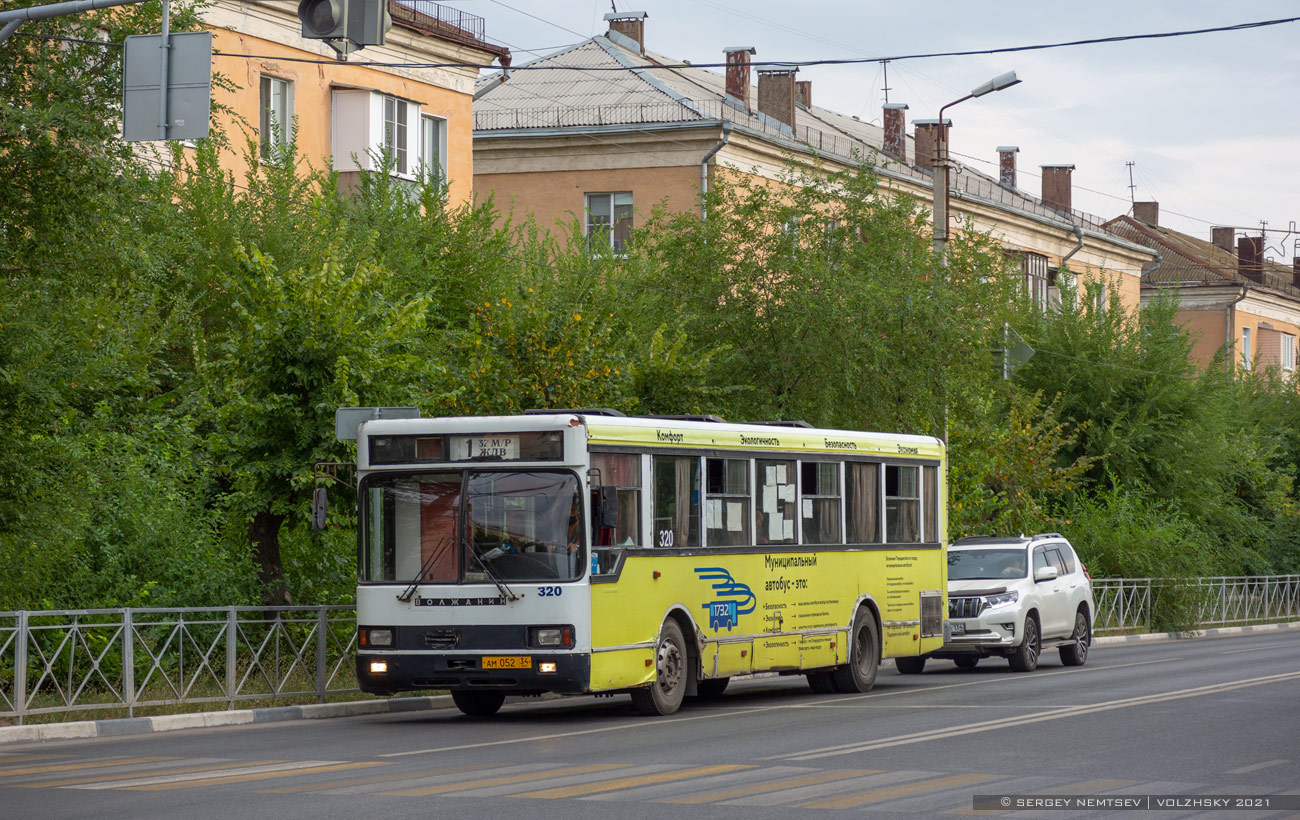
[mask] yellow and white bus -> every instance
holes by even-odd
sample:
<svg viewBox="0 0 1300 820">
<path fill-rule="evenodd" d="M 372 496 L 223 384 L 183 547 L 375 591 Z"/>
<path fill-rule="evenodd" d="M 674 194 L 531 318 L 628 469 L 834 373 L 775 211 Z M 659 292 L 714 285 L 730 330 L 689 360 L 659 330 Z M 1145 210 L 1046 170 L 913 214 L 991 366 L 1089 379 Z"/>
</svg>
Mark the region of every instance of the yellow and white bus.
<svg viewBox="0 0 1300 820">
<path fill-rule="evenodd" d="M 377 694 L 446 688 L 467 715 L 491 715 L 509 694 L 629 694 L 639 712 L 662 715 L 675 712 L 685 696 L 717 697 L 732 677 L 763 672 L 805 675 L 815 692 L 868 692 L 882 658 L 919 656 L 942 647 L 946 581 L 946 461 L 942 441 L 927 437 L 815 429 L 801 423 L 728 423 L 716 418 L 625 417 L 612 411 L 578 410 L 495 417 L 376 419 L 356 425 L 359 539 L 357 676 L 362 690 Z"/>
</svg>

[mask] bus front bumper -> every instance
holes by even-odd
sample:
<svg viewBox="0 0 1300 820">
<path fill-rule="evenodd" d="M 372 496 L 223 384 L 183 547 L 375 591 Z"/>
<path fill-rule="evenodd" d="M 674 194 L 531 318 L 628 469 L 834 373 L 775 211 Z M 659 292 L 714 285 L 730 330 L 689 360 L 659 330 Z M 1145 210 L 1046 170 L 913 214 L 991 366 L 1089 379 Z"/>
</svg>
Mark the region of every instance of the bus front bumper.
<svg viewBox="0 0 1300 820">
<path fill-rule="evenodd" d="M 390 694 L 398 692 L 443 689 L 486 689 L 518 694 L 536 694 L 545 692 L 580 694 L 588 691 L 590 679 L 590 655 L 583 653 L 537 653 L 508 655 L 479 653 L 391 652 L 358 651 L 356 659 L 356 673 L 361 691 L 374 694 Z"/>
</svg>

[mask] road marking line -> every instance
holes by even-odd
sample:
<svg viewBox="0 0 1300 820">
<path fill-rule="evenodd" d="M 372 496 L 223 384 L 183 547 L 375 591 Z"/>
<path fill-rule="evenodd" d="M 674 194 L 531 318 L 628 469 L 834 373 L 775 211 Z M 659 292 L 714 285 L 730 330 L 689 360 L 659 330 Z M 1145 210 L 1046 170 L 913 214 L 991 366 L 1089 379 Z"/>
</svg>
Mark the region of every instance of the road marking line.
<svg viewBox="0 0 1300 820">
<path fill-rule="evenodd" d="M 377 755 L 381 758 L 387 758 L 465 750 L 523 743 L 530 744 L 545 741 L 615 731 L 625 731 L 640 728 L 661 728 L 675 723 L 722 718 L 776 710 L 789 707 L 783 706 L 750 708 L 711 714 L 669 718 L 652 721 L 638 721 L 593 729 L 530 736 L 513 739 L 407 751 Z"/>
<path fill-rule="evenodd" d="M 193 773 L 172 775 L 155 775 L 125 779 L 111 780 L 99 780 L 92 784 L 69 786 L 74 789 L 107 789 L 147 785 L 196 779 L 204 777 L 206 770 Z M 232 774 L 248 772 L 286 769 L 300 764 L 283 760 L 263 760 L 261 761 L 245 761 L 240 768 L 229 770 Z"/>
<path fill-rule="evenodd" d="M 203 779 L 153 785 L 131 787 L 126 790 L 141 791 L 161 791 L 245 782 L 268 779 L 381 766 L 386 764 L 379 762 L 331 763 L 325 761 L 306 761 L 307 765 L 303 765 L 296 768 L 252 773 L 240 775 L 224 775 Z"/>
<path fill-rule="evenodd" d="M 762 759 L 780 759 L 794 761 L 805 761 L 826 757 L 870 751 L 895 746 L 947 738 L 995 729 L 1008 728 L 1098 712 L 1219 693 L 1300 678 L 1300 671 L 1211 685 L 1056 710 L 1048 713 L 1004 720 L 987 721 L 852 744 L 847 744 L 767 757 Z"/>
<path fill-rule="evenodd" d="M 401 796 L 426 796 L 493 786 L 520 783 L 573 774 L 580 774 L 624 768 L 629 764 L 591 764 L 589 765 L 507 775 L 458 782 L 436 786 L 387 792 L 377 792 L 377 794 Z"/>
<path fill-rule="evenodd" d="M 165 764 L 124 767 L 130 769 L 116 774 L 122 777 L 133 778 L 141 776 L 147 770 L 152 775 L 164 775 L 217 770 L 248 765 L 246 761 L 228 762 L 221 758 L 199 759 L 185 761 L 193 765 L 183 768 L 164 769 Z M 109 772 L 100 772 L 90 776 L 58 780 L 40 780 L 10 785 L 16 788 L 50 788 L 87 783 L 106 783 L 111 776 Z"/>
<path fill-rule="evenodd" d="M 832 770 L 760 783 L 680 797 L 664 799 L 655 802 L 675 804 L 697 804 L 718 801 L 810 785 L 815 785 L 872 774 L 880 773 L 884 770 Z"/>
<path fill-rule="evenodd" d="M 888 692 L 874 692 L 838 698 L 829 703 L 784 704 L 722 711 L 711 714 L 668 718 L 652 721 L 637 721 L 599 728 L 530 736 L 504 740 L 405 751 L 378 755 L 379 758 L 392 758 L 426 754 L 431 754 L 545 741 L 609 732 L 639 729 L 656 729 L 682 722 L 738 717 L 770 711 L 835 706 L 858 700 L 912 694 L 922 690 L 926 692 L 961 687 L 1027 680 L 1022 676 L 1017 676 L 927 687 L 902 689 Z M 1183 658 L 1169 658 L 1103 666 L 1094 666 L 1037 674 L 1030 679 L 1040 679 L 1053 675 L 1090 673 L 1123 668 L 1173 662 Z M 763 759 L 777 759 L 785 756 L 778 755 Z"/>
<path fill-rule="evenodd" d="M 128 757 L 104 758 L 89 762 L 57 764 L 35 767 L 8 769 L 0 771 L 0 777 L 12 777 L 22 775 L 82 770 L 138 763 L 145 763 L 180 759 L 175 757 L 163 756 L 151 756 L 149 757 Z"/>
<path fill-rule="evenodd" d="M 1291 761 L 1287 759 L 1277 759 L 1235 769 L 1225 771 L 1224 774 L 1243 774 L 1263 769 L 1285 764 Z"/>
<path fill-rule="evenodd" d="M 1300 642 L 1292 642 L 1284 644 L 1273 644 L 1262 647 L 1255 647 L 1247 649 L 1228 650 L 1217 653 L 1222 655 L 1248 652 L 1271 651 L 1280 648 L 1300 646 Z"/>
<path fill-rule="evenodd" d="M 0 766 L 12 763 L 24 763 L 38 760 L 59 759 L 66 759 L 72 756 L 67 754 L 9 753 L 0 752 Z"/>
<path fill-rule="evenodd" d="M 357 778 L 285 787 L 274 789 L 259 790 L 254 793 L 262 794 L 286 794 L 317 790 L 326 790 L 421 778 L 466 771 L 480 770 L 484 767 L 475 763 L 462 766 L 416 772 L 406 772 L 372 776 L 364 778 Z"/>
<path fill-rule="evenodd" d="M 795 804 L 795 808 L 823 808 L 830 809 L 849 808 L 929 791 L 937 791 L 946 788 L 965 785 L 1005 777 L 1000 775 L 975 774 L 956 775 L 844 795 L 835 798 L 818 800 Z"/>
<path fill-rule="evenodd" d="M 577 797 L 639 786 L 649 785 L 681 779 L 687 779 L 725 772 L 730 772 L 756 768 L 752 765 L 723 764 L 690 769 L 690 768 L 615 779 L 589 784 L 574 785 L 511 795 L 516 798 L 538 798 L 543 799 Z"/>
</svg>

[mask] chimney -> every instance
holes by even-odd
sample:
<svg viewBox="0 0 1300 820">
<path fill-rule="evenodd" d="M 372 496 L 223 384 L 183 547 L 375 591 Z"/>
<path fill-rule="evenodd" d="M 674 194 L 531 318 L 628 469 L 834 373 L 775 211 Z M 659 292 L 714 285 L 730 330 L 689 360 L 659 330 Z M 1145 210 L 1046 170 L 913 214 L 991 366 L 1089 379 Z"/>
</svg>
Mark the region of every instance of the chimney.
<svg viewBox="0 0 1300 820">
<path fill-rule="evenodd" d="M 1135 219 L 1151 227 L 1159 227 L 1159 207 L 1158 202 L 1135 202 L 1133 206 L 1133 214 Z"/>
<path fill-rule="evenodd" d="M 811 81 L 798 81 L 796 84 L 796 102 L 806 108 L 812 107 Z"/>
<path fill-rule="evenodd" d="M 752 47 L 731 47 L 724 50 L 727 65 L 725 79 L 726 98 L 746 113 L 750 111 L 749 99 L 750 95 L 750 55 L 756 54 L 756 49 Z"/>
<path fill-rule="evenodd" d="M 1237 252 L 1239 272 L 1247 278 L 1258 283 L 1263 283 L 1262 254 L 1264 240 L 1263 236 L 1255 237 L 1243 236 L 1237 240 Z"/>
<path fill-rule="evenodd" d="M 1046 206 L 1055 210 L 1067 213 L 1072 213 L 1072 197 L 1071 174 L 1075 167 L 1072 163 L 1067 165 L 1046 165 L 1040 166 L 1042 171 L 1042 200 Z"/>
<path fill-rule="evenodd" d="M 914 163 L 916 167 L 933 173 L 936 148 L 940 128 L 949 128 L 952 120 L 945 119 L 941 125 L 938 119 L 915 120 L 914 149 Z"/>
<path fill-rule="evenodd" d="M 763 69 L 758 71 L 758 108 L 760 112 L 789 126 L 792 130 L 795 124 L 796 98 L 796 86 L 795 75 L 798 69 Z"/>
<path fill-rule="evenodd" d="M 1230 254 L 1235 253 L 1235 229 L 1231 227 L 1212 227 L 1212 244 Z"/>
<path fill-rule="evenodd" d="M 883 134 L 882 153 L 900 160 L 906 161 L 906 135 L 905 112 L 908 108 L 908 104 L 900 103 L 886 103 L 883 107 Z"/>
<path fill-rule="evenodd" d="M 999 181 L 1002 186 L 1015 190 L 1017 184 L 1017 176 L 1016 155 L 1019 151 L 1018 146 L 999 146 L 997 150 L 999 157 Z"/>
<path fill-rule="evenodd" d="M 648 16 L 646 12 L 640 11 L 629 11 L 606 14 L 603 19 L 609 23 L 609 35 L 619 35 L 608 38 L 626 48 L 635 51 L 643 57 L 645 53 L 644 42 L 644 20 Z M 624 37 L 627 41 L 621 41 Z"/>
</svg>

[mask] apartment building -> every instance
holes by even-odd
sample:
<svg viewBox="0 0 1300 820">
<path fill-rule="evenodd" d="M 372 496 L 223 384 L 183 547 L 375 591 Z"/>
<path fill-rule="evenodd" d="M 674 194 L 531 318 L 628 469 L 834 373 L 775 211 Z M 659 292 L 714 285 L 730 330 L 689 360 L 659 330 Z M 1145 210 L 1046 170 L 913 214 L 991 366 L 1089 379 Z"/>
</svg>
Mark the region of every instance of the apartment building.
<svg viewBox="0 0 1300 820">
<path fill-rule="evenodd" d="M 646 212 L 661 201 L 678 211 L 700 208 L 700 194 L 722 173 L 763 183 L 778 179 L 790 162 L 820 161 L 830 172 L 869 164 L 886 190 L 932 202 L 936 138 L 943 123 L 917 120 L 914 134 L 906 133 L 906 104 L 885 105 L 879 126 L 814 104 L 812 83 L 797 80 L 797 70 L 760 64 L 752 47 L 719 48 L 720 72 L 689 65 L 647 50 L 647 16 L 643 11 L 606 14 L 610 30 L 559 52 L 479 81 L 475 104 L 474 159 L 476 197 L 492 194 L 502 209 L 532 214 L 543 228 L 579 220 L 585 233 L 607 235 L 616 252 Z M 1114 292 L 1128 311 L 1139 309 L 1142 268 L 1154 257 L 1149 249 L 1101 229 L 1104 221 L 1071 208 L 1070 165 L 1045 167 L 1041 197 L 1017 188 L 1014 146 L 1000 150 L 997 179 L 963 163 L 950 175 L 949 212 L 954 230 L 988 233 L 1019 261 L 1028 293 L 1046 309 L 1059 294 L 1058 271 L 1065 266 L 1103 300 Z"/>
</svg>

